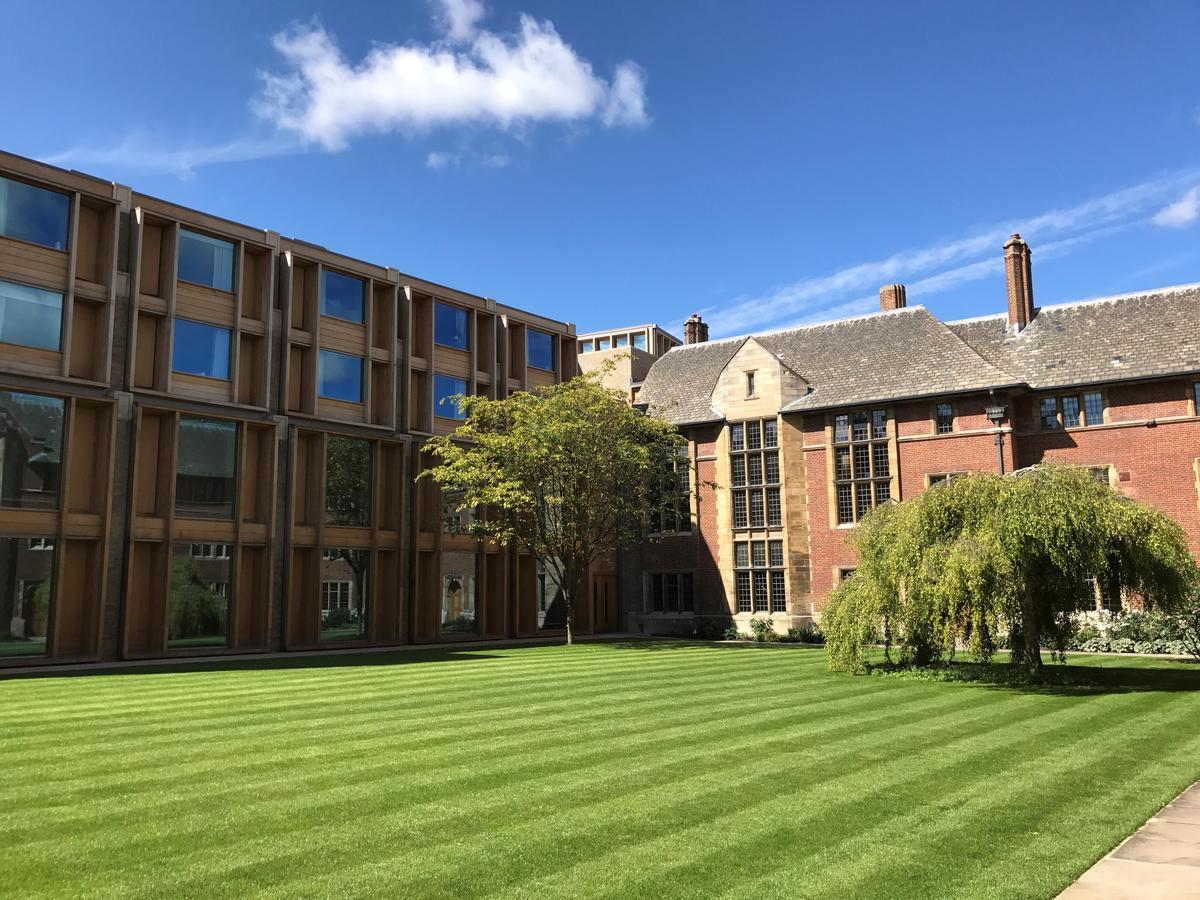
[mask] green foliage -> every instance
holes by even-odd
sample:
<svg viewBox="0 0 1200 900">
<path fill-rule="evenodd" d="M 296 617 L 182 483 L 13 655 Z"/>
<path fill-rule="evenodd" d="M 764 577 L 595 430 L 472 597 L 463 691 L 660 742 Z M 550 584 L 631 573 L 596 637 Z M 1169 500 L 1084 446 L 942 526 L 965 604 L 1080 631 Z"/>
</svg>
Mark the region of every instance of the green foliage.
<svg viewBox="0 0 1200 900">
<path fill-rule="evenodd" d="M 456 398 L 467 420 L 451 435 L 434 437 L 425 445 L 439 462 L 423 473 L 456 498 L 459 508 L 484 507 L 489 513 L 463 525 L 463 530 L 505 543 L 515 543 L 545 562 L 563 591 L 569 642 L 573 631 L 574 603 L 589 567 L 608 553 L 642 539 L 651 516 L 686 505 L 687 499 L 673 468 L 686 441 L 667 422 L 634 411 L 620 393 L 601 386 L 599 371 L 560 384 L 516 393 L 501 401 L 475 395 Z"/>
<path fill-rule="evenodd" d="M 825 643 L 825 637 L 820 628 L 814 624 L 807 624 L 797 627 L 790 627 L 785 635 L 780 637 L 780 641 L 787 643 L 821 644 Z"/>
<path fill-rule="evenodd" d="M 775 630 L 773 622 L 768 618 L 760 619 L 756 617 L 749 620 L 749 626 L 753 639 L 758 642 L 774 642 L 779 640 L 779 636 Z"/>
<path fill-rule="evenodd" d="M 734 627 L 731 619 L 723 618 L 715 618 L 708 617 L 695 620 L 693 634 L 697 639 L 714 641 L 725 639 L 730 628 Z"/>
<path fill-rule="evenodd" d="M 723 635 L 723 639 L 731 641 L 737 640 L 741 640 L 743 636 L 735 623 L 730 622 Z"/>
<path fill-rule="evenodd" d="M 861 560 L 856 574 L 832 591 L 823 618 L 831 669 L 857 672 L 863 665 L 863 648 L 873 643 L 899 647 L 901 663 L 921 666 L 949 659 L 962 647 L 986 661 L 1007 638 L 1014 661 L 1037 673 L 1041 667 L 1040 646 L 1049 645 L 1056 656 L 1066 649 L 1073 631 L 1072 614 L 1093 591 L 1085 576 L 1092 574 L 1114 594 L 1124 590 L 1143 597 L 1148 606 L 1170 609 L 1185 603 L 1197 584 L 1197 570 L 1179 525 L 1158 510 L 1129 500 L 1080 468 L 1044 465 L 1007 476 L 981 474 L 945 482 L 907 502 L 880 507 L 862 520 L 852 536 Z"/>
<path fill-rule="evenodd" d="M 1107 626 L 1102 627 L 1092 623 L 1083 623 L 1071 636 L 1068 649 L 1097 652 L 1189 654 L 1200 660 L 1200 601 L 1193 597 L 1175 614 L 1154 610 L 1134 611 L 1117 614 Z"/>
<path fill-rule="evenodd" d="M 172 640 L 208 635 L 216 635 L 225 632 L 228 607 L 227 600 L 211 590 L 200 578 L 195 561 L 189 556 L 177 556 L 173 559 L 171 577 L 171 594 L 169 632 Z"/>
</svg>

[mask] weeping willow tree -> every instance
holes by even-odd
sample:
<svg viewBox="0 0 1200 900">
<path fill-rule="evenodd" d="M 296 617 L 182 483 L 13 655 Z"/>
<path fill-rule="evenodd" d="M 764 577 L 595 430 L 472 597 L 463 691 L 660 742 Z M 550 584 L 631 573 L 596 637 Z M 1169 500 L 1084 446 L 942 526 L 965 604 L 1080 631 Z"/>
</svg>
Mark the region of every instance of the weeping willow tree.
<svg viewBox="0 0 1200 900">
<path fill-rule="evenodd" d="M 1072 612 L 1091 602 L 1094 577 L 1114 596 L 1127 591 L 1152 606 L 1169 610 L 1184 604 L 1197 587 L 1197 569 L 1180 526 L 1162 512 L 1129 499 L 1078 467 L 1041 465 L 1007 476 L 981 474 L 943 482 L 914 499 L 876 509 L 859 524 L 852 538 L 861 559 L 856 574 L 832 591 L 822 621 L 831 670 L 854 671 L 862 667 L 864 647 L 875 642 L 898 647 L 903 661 L 918 665 L 932 663 L 965 646 L 980 659 L 988 659 L 1007 635 L 1014 662 L 1039 675 L 1042 666 L 1041 647 L 1063 648 Z"/>
</svg>

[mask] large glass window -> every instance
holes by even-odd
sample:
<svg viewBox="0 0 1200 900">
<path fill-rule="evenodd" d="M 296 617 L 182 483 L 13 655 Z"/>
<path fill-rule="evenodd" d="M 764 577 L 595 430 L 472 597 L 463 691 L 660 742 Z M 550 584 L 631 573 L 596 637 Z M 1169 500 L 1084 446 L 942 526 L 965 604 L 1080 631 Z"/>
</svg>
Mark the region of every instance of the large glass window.
<svg viewBox="0 0 1200 900">
<path fill-rule="evenodd" d="M 224 380 L 229 380 L 230 332 L 227 328 L 180 318 L 175 321 L 173 345 L 173 370 L 180 373 L 203 376 Z"/>
<path fill-rule="evenodd" d="M 649 608 L 651 612 L 688 613 L 694 612 L 693 572 L 666 572 L 650 574 L 649 579 Z"/>
<path fill-rule="evenodd" d="M 236 481 L 237 423 L 190 416 L 180 416 L 176 473 L 176 514 L 181 517 L 231 519 L 233 515 Z"/>
<path fill-rule="evenodd" d="M 319 353 L 318 393 L 322 397 L 356 403 L 362 403 L 364 358 L 331 350 L 321 349 Z"/>
<path fill-rule="evenodd" d="M 326 269 L 322 269 L 322 276 L 320 307 L 320 314 L 359 323 L 364 322 L 365 283 L 364 280 Z"/>
<path fill-rule="evenodd" d="M 367 527 L 371 522 L 372 463 L 372 447 L 370 441 L 334 435 L 327 438 L 326 455 L 325 502 L 325 524 L 332 525 Z"/>
<path fill-rule="evenodd" d="M 181 229 L 179 235 L 179 251 L 178 274 L 179 279 L 228 292 L 233 292 L 234 243 Z"/>
<path fill-rule="evenodd" d="M 329 548 L 323 549 L 321 566 L 322 572 L 319 640 L 323 642 L 358 640 L 366 639 L 369 635 L 370 551 L 365 549 Z"/>
<path fill-rule="evenodd" d="M 527 334 L 528 366 L 549 371 L 555 371 L 554 339 L 552 335 L 532 329 L 528 329 Z"/>
<path fill-rule="evenodd" d="M 646 334 L 643 332 L 639 332 L 632 335 L 634 349 L 642 350 L 646 350 L 647 346 Z"/>
<path fill-rule="evenodd" d="M 462 350 L 469 350 L 469 327 L 467 310 L 444 303 L 438 302 L 435 307 L 435 343 Z"/>
<path fill-rule="evenodd" d="M 887 412 L 881 409 L 836 415 L 834 419 L 834 485 L 837 525 L 852 524 L 860 519 L 871 509 L 891 499 L 891 482 Z"/>
<path fill-rule="evenodd" d="M 173 546 L 169 604 L 169 625 L 168 648 L 178 649 L 229 645 L 230 606 L 233 588 L 233 561 L 226 545 L 180 543 Z M 213 552 L 215 546 L 225 551 L 219 555 Z"/>
<path fill-rule="evenodd" d="M 53 509 L 58 507 L 61 482 L 63 442 L 64 402 L 57 398 L 11 391 L 0 391 L 0 507 Z"/>
<path fill-rule="evenodd" d="M 435 372 L 434 381 L 434 415 L 441 418 L 464 419 L 465 415 L 460 410 L 457 401 L 453 398 L 467 393 L 467 383 L 463 379 Z"/>
<path fill-rule="evenodd" d="M 61 250 L 67 249 L 71 200 L 68 195 L 5 178 L 0 176 L 0 235 Z"/>
<path fill-rule="evenodd" d="M 477 629 L 476 600 L 476 577 L 477 555 L 472 552 L 451 551 L 442 553 L 441 606 L 441 633 L 475 633 Z"/>
<path fill-rule="evenodd" d="M 734 528 L 757 528 L 782 526 L 782 514 L 777 424 L 773 419 L 731 424 L 730 429 L 731 491 Z"/>
<path fill-rule="evenodd" d="M 51 613 L 52 579 L 56 549 L 53 538 L 0 538 L 0 658 L 46 655 Z"/>
<path fill-rule="evenodd" d="M 0 342 L 15 344 L 56 351 L 61 349 L 61 340 L 63 297 L 61 293 L 7 281 L 0 280 Z"/>
</svg>

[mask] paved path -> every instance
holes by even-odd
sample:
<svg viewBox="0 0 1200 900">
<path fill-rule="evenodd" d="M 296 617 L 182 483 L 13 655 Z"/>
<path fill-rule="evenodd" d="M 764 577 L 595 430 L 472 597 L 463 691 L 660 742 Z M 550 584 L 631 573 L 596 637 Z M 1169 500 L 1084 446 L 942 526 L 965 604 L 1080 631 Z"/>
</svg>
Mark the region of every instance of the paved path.
<svg viewBox="0 0 1200 900">
<path fill-rule="evenodd" d="M 1200 898 L 1200 782 L 1197 782 L 1161 810 L 1136 832 L 1085 873 L 1059 896 L 1071 900 L 1141 900 L 1145 898 Z"/>
</svg>

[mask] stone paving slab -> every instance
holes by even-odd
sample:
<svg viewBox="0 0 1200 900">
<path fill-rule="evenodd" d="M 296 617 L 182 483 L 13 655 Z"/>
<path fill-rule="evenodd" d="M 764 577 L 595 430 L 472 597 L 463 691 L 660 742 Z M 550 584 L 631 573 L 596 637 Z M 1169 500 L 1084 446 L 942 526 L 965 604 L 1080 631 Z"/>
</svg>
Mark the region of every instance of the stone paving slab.
<svg viewBox="0 0 1200 900">
<path fill-rule="evenodd" d="M 1068 900 L 1146 900 L 1151 897 L 1169 900 L 1200 900 L 1200 781 L 1161 810 L 1136 832 L 1086 872 L 1059 896 Z"/>
</svg>

